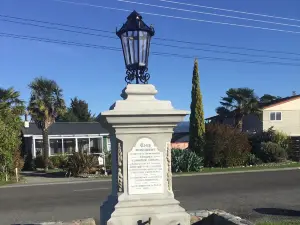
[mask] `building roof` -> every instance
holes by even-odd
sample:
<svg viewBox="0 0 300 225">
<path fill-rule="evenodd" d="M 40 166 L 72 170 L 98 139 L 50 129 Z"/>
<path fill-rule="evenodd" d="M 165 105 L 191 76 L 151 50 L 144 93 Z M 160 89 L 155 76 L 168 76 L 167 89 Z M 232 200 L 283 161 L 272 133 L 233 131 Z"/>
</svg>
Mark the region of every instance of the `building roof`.
<svg viewBox="0 0 300 225">
<path fill-rule="evenodd" d="M 108 131 L 101 126 L 100 123 L 96 122 L 57 122 L 50 126 L 49 131 L 49 135 L 67 135 L 86 134 L 108 134 Z M 22 130 L 23 135 L 42 135 L 42 133 L 35 123 L 31 122 L 30 122 L 28 128 L 23 127 Z"/>
<path fill-rule="evenodd" d="M 173 141 L 173 143 L 184 143 L 189 142 L 189 134 L 185 134 L 185 135 Z"/>
<path fill-rule="evenodd" d="M 178 123 L 178 124 L 174 129 L 174 133 L 189 133 L 189 121 L 185 121 Z"/>
<path fill-rule="evenodd" d="M 277 99 L 273 101 L 266 103 L 260 103 L 260 107 L 261 109 L 265 109 L 273 106 L 283 104 L 300 98 L 300 95 L 295 95 L 291 96 L 283 98 Z M 205 120 L 209 120 L 214 119 L 219 117 L 219 115 L 217 115 L 210 117 L 205 119 Z"/>
<path fill-rule="evenodd" d="M 108 131 L 101 126 L 100 123 L 96 122 L 55 122 L 49 129 L 49 135 L 66 135 L 87 134 L 108 134 Z M 34 122 L 30 122 L 28 128 L 23 127 L 22 130 L 23 135 L 42 135 L 41 131 Z M 174 129 L 174 133 L 189 133 L 189 123 L 190 122 L 186 121 L 178 124 Z"/>
<path fill-rule="evenodd" d="M 300 95 L 293 95 L 295 96 L 284 97 L 286 98 L 277 99 L 268 103 L 262 104 L 261 106 L 263 109 L 271 107 L 277 105 L 286 103 L 300 98 Z"/>
</svg>

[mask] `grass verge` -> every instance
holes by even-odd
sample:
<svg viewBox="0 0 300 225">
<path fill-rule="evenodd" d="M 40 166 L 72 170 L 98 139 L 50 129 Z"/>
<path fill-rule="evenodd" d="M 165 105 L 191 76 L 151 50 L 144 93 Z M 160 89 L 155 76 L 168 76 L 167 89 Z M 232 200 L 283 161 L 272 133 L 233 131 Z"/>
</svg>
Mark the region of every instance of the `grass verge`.
<svg viewBox="0 0 300 225">
<path fill-rule="evenodd" d="M 11 184 L 16 183 L 16 181 L 0 181 L 0 186 Z"/>
<path fill-rule="evenodd" d="M 296 168 L 300 167 L 300 162 L 286 162 L 288 163 L 283 163 L 273 164 L 275 163 L 270 164 L 266 164 L 254 166 L 241 167 L 223 168 L 201 168 L 203 169 L 199 172 L 195 172 L 179 173 L 174 173 L 175 177 L 177 175 L 181 176 L 180 175 L 198 174 L 209 173 L 213 173 L 232 172 L 253 171 L 257 170 L 276 169 Z"/>
</svg>

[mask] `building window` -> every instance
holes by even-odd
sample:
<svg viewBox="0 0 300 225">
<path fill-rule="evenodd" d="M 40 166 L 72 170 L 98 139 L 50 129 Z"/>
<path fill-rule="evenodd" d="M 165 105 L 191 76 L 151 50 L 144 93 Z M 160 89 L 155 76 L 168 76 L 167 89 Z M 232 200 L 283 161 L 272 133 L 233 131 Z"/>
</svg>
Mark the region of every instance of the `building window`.
<svg viewBox="0 0 300 225">
<path fill-rule="evenodd" d="M 50 144 L 50 155 L 54 155 L 61 154 L 63 153 L 62 148 L 62 139 L 51 139 L 49 140 Z"/>
<path fill-rule="evenodd" d="M 271 112 L 270 115 L 270 120 L 273 121 L 280 121 L 282 116 L 281 113 L 282 112 Z"/>
<path fill-rule="evenodd" d="M 78 148 L 79 152 L 89 153 L 89 139 L 87 138 L 79 138 L 77 139 L 78 143 Z"/>
<path fill-rule="evenodd" d="M 98 153 L 102 153 L 102 138 L 90 138 L 90 153 L 96 154 Z"/>
<path fill-rule="evenodd" d="M 67 154 L 73 154 L 71 153 L 75 152 L 76 146 L 76 139 L 72 138 L 74 139 L 63 139 L 64 153 Z"/>
<path fill-rule="evenodd" d="M 44 155 L 43 154 L 43 140 L 41 139 L 35 139 L 35 146 L 36 156 Z"/>
</svg>

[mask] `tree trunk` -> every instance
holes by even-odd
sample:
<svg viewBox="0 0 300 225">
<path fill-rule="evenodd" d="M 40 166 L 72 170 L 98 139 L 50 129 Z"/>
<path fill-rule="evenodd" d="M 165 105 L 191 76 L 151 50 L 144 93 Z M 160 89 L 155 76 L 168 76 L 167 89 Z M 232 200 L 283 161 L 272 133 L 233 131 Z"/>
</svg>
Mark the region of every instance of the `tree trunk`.
<svg viewBox="0 0 300 225">
<path fill-rule="evenodd" d="M 241 131 L 243 131 L 243 115 L 242 117 L 238 117 L 236 120 L 236 128 L 240 130 Z"/>
<path fill-rule="evenodd" d="M 42 129 L 43 141 L 43 153 L 45 165 L 44 169 L 46 173 L 48 171 L 48 167 L 49 153 L 49 144 L 48 133 L 48 129 L 44 129 L 43 131 Z"/>
<path fill-rule="evenodd" d="M 242 131 L 243 129 L 243 122 L 241 118 L 238 122 L 237 127 L 238 129 Z"/>
</svg>

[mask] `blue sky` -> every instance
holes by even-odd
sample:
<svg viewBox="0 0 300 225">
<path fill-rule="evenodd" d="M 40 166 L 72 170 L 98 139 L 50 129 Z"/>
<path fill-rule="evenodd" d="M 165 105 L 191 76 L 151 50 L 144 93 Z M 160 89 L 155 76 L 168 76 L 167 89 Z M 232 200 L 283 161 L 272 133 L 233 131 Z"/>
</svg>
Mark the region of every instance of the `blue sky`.
<svg viewBox="0 0 300 225">
<path fill-rule="evenodd" d="M 76 96 L 87 101 L 92 112 L 97 114 L 102 111 L 107 110 L 112 103 L 120 98 L 121 91 L 124 87 L 125 68 L 122 53 L 111 51 L 13 39 L 0 37 L 0 86 L 6 88 L 13 86 L 16 90 L 20 91 L 23 99 L 28 102 L 30 93 L 27 85 L 37 76 L 42 76 L 56 80 L 64 91 L 64 96 L 68 104 L 72 98 Z M 203 96 L 205 116 L 211 116 L 215 114 L 215 109 L 219 104 L 220 97 L 225 95 L 225 91 L 232 87 L 248 87 L 254 89 L 259 96 L 266 93 L 282 96 L 290 96 L 293 90 L 300 94 L 300 66 L 287 66 L 233 63 L 218 61 L 207 61 L 199 58 L 200 85 Z M 153 24 L 156 31 L 153 41 L 166 44 L 177 44 L 164 42 L 154 39 L 157 37 L 223 45 L 300 53 L 300 34 L 287 33 L 206 23 L 147 15 L 143 15 L 144 21 L 149 24 Z M 0 14 L 73 25 L 113 31 L 122 25 L 129 13 L 92 7 L 87 7 L 56 2 L 49 0 L 0 0 Z M 157 98 L 164 100 L 171 100 L 175 108 L 189 110 L 193 63 L 193 59 L 188 59 L 173 57 L 165 57 L 150 55 L 149 70 L 151 77 L 150 83 L 154 84 L 159 91 Z M 262 1 L 254 0 L 184 0 L 183 2 L 198 4 L 215 7 L 300 19 L 300 0 L 266 0 Z M 1 32 L 101 45 L 120 47 L 120 41 L 117 40 L 21 25 L 0 21 L 0 28 Z M 139 5 L 122 3 L 115 0 L 71 0 L 75 2 L 80 2 L 132 10 L 200 19 L 242 24 L 288 30 L 300 31 L 300 28 L 254 22 L 190 13 Z M 151 45 L 151 51 L 167 52 L 188 55 L 196 55 L 200 57 L 214 57 L 271 61 L 277 61 L 273 59 L 257 57 L 247 57 L 199 51 L 192 50 L 196 47 L 221 51 L 225 49 L 213 47 L 197 46 L 180 44 L 191 49 L 180 49 Z M 300 22 L 252 16 L 165 3 L 155 0 L 135 0 L 140 2 L 243 17 L 292 24 L 300 26 Z M 299 60 L 295 61 L 277 60 L 283 62 L 292 63 L 300 65 L 300 56 L 277 54 L 271 56 L 295 58 Z M 241 53 L 271 55 L 271 53 L 259 53 L 242 50 L 226 49 Z"/>
</svg>

